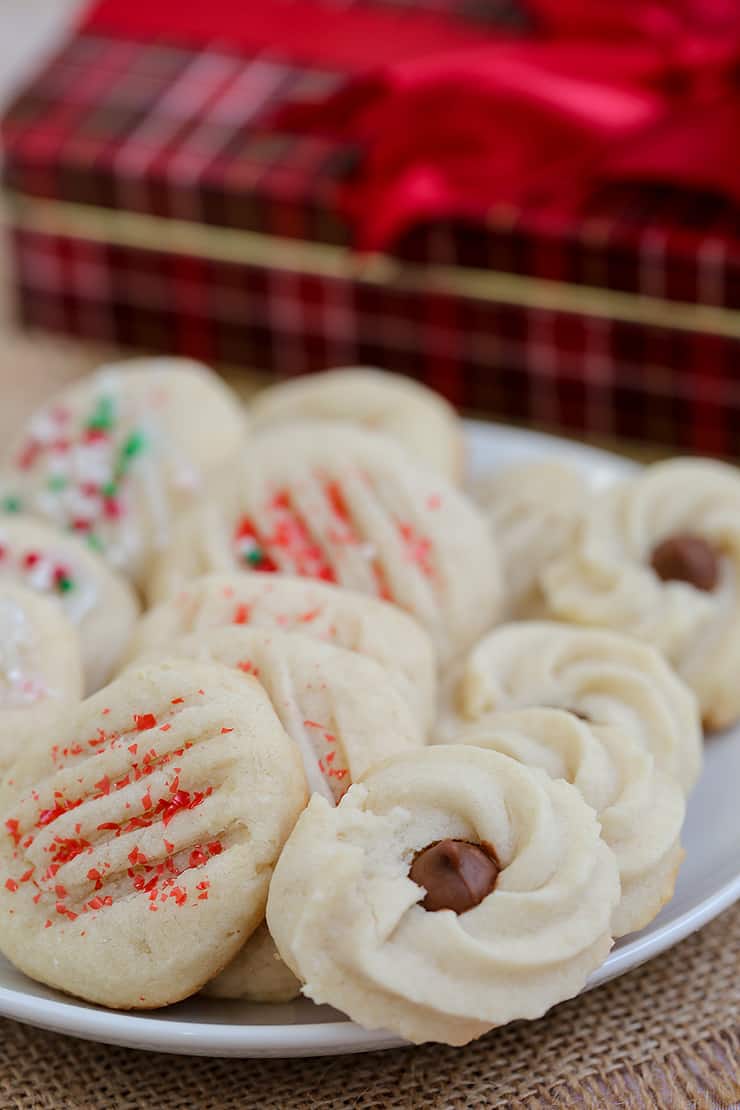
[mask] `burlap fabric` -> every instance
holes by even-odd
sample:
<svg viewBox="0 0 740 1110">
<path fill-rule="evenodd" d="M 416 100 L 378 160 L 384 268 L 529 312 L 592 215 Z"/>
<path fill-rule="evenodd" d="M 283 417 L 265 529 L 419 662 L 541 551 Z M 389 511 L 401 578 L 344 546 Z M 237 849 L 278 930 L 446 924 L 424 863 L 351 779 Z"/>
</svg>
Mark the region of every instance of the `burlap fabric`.
<svg viewBox="0 0 740 1110">
<path fill-rule="evenodd" d="M 22 1110 L 87 1110 L 91 1108 L 177 1110 L 263 1110 L 322 1107 L 334 1110 L 405 1110 L 409 1108 L 589 1108 L 619 1107 L 625 1110 L 740 1107 L 740 906 L 734 907 L 701 932 L 649 964 L 589 994 L 566 1003 L 538 1022 L 506 1027 L 463 1049 L 430 1046 L 366 1055 L 298 1060 L 220 1060 L 167 1056 L 106 1047 L 41 1032 L 6 1021 L 1 1023 L 0 1106 Z"/>
</svg>

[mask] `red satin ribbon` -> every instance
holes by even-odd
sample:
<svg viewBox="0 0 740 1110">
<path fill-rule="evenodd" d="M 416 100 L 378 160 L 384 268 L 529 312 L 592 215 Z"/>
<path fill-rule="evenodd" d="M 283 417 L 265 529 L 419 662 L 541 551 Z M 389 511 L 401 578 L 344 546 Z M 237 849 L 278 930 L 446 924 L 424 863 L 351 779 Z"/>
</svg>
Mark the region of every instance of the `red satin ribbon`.
<svg viewBox="0 0 740 1110">
<path fill-rule="evenodd" d="M 214 38 L 286 57 L 365 70 L 325 102 L 291 107 L 276 121 L 279 127 L 332 134 L 360 147 L 364 155 L 359 171 L 344 189 L 342 200 L 361 249 L 382 249 L 419 220 L 462 217 L 482 221 L 496 204 L 532 208 L 562 216 L 579 211 L 598 187 L 621 181 L 655 181 L 678 188 L 708 190 L 740 203 L 740 82 L 740 0 L 528 0 L 538 37 L 515 40 L 483 33 L 441 16 L 404 15 L 382 8 L 342 6 L 320 0 L 260 0 L 257 6 L 238 0 L 210 0 L 208 5 L 185 6 L 170 0 L 145 5 L 139 0 L 103 0 L 88 17 L 87 29 L 180 38 Z"/>
</svg>

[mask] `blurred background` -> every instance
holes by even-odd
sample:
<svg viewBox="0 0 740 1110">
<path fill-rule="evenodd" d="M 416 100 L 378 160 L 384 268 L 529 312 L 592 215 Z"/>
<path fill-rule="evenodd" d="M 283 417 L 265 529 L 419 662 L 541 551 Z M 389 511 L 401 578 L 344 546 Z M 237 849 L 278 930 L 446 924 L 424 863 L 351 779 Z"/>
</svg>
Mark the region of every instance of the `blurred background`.
<svg viewBox="0 0 740 1110">
<path fill-rule="evenodd" d="M 625 0 L 611 8 L 593 0 L 264 0 L 257 6 L 223 0 L 197 5 L 137 0 L 0 0 L 4 220 L 0 434 L 49 389 L 120 349 L 190 355 L 219 367 L 247 393 L 266 380 L 348 364 L 374 364 L 412 376 L 439 390 L 465 411 L 654 455 L 679 452 L 740 456 L 740 225 L 740 157 L 735 152 L 740 114 L 740 9 L 734 0 Z"/>
</svg>

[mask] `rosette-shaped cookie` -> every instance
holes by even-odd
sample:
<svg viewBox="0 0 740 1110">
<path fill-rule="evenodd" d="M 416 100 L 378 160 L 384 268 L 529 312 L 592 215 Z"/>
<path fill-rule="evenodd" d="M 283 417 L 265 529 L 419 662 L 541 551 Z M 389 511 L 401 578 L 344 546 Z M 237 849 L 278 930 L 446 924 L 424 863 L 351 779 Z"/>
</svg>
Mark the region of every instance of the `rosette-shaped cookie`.
<svg viewBox="0 0 740 1110">
<path fill-rule="evenodd" d="M 416 1043 L 433 1040 L 460 1045 L 509 1020 L 539 1017 L 554 1004 L 579 992 L 611 948 L 610 921 L 620 893 L 615 857 L 602 839 L 594 812 L 571 785 L 491 751 L 460 745 L 425 749 L 390 760 L 353 787 L 336 809 L 315 796 L 297 823 L 275 870 L 268 901 L 268 924 L 283 959 L 304 982 L 303 992 L 316 1001 L 334 1004 L 365 1027 L 389 1029 Z"/>
<path fill-rule="evenodd" d="M 7 784 L 0 840 L 0 951 L 26 974 L 53 987 L 114 1008 L 148 1008 L 169 1004 L 192 994 L 221 969 L 262 921 L 272 867 L 306 799 L 305 780 L 295 746 L 284 732 L 260 684 L 216 665 L 182 662 L 133 668 L 71 712 L 46 745 L 35 743 L 13 768 L 13 784 Z"/>
<path fill-rule="evenodd" d="M 460 481 L 464 467 L 464 447 L 461 423 L 454 409 L 440 395 L 411 379 L 373 368 L 343 368 L 319 374 L 305 376 L 272 386 L 257 394 L 250 405 L 250 413 L 258 426 L 300 420 L 338 420 L 366 425 L 399 440 L 422 463 L 453 481 Z"/>
<path fill-rule="evenodd" d="M 211 571 L 275 571 L 335 583 L 393 603 L 410 613 L 430 632 L 440 657 L 449 659 L 480 636 L 495 620 L 501 595 L 497 556 L 486 523 L 476 507 L 447 481 L 420 467 L 402 448 L 387 437 L 358 427 L 337 423 L 308 423 L 270 427 L 253 436 L 232 482 L 213 503 L 203 505 L 181 519 L 169 549 L 160 557 L 150 585 L 150 595 L 158 601 L 176 592 L 189 579 Z"/>
<path fill-rule="evenodd" d="M 612 933 L 616 938 L 644 927 L 672 896 L 676 875 L 684 854 L 679 841 L 685 810 L 684 793 L 672 777 L 656 768 L 652 756 L 631 735 L 606 726 L 590 726 L 570 713 L 552 709 L 532 709 L 492 714 L 463 729 L 456 739 L 462 743 L 495 750 L 529 766 L 540 767 L 554 779 L 564 779 L 573 784 L 597 814 L 603 838 L 617 858 L 622 896 L 612 919 Z"/>
<path fill-rule="evenodd" d="M 113 364 L 65 389 L 32 417 L 11 449 L 0 458 L 0 509 L 44 517 L 58 528 L 74 531 L 119 571 L 140 582 L 152 554 L 167 544 L 174 515 L 207 493 L 212 483 L 240 450 L 245 420 L 234 396 L 217 376 L 201 364 L 178 358 L 154 358 Z"/>
<path fill-rule="evenodd" d="M 198 635 L 233 625 L 289 631 L 337 645 L 375 660 L 386 669 L 387 677 L 413 707 L 425 729 L 432 723 L 436 698 L 436 663 L 432 644 L 426 632 L 414 620 L 393 605 L 325 583 L 282 575 L 236 573 L 229 575 L 210 575 L 187 583 L 181 591 L 146 614 L 138 624 L 129 651 L 130 659 L 159 648 L 162 652 L 175 640 L 186 635 Z"/>
<path fill-rule="evenodd" d="M 595 725 L 608 725 L 636 740 L 653 756 L 657 768 L 673 776 L 686 793 L 695 782 L 701 768 L 702 738 L 695 697 L 656 650 L 629 637 L 602 630 L 581 628 L 553 622 L 520 622 L 501 626 L 482 640 L 469 654 L 445 691 L 443 711 L 435 731 L 440 740 L 452 739 L 461 726 L 494 711 L 538 707 L 563 708 Z"/>
<path fill-rule="evenodd" d="M 740 544 L 740 477 L 735 467 L 707 460 L 678 459 L 651 466 L 637 477 L 621 483 L 595 501 L 577 539 L 568 552 L 544 572 L 542 580 L 550 612 L 558 618 L 584 625 L 598 625 L 629 633 L 658 647 L 698 696 L 704 723 L 710 728 L 721 728 L 740 716 Z"/>
<path fill-rule="evenodd" d="M 502 566 L 506 615 L 512 617 L 542 615 L 543 603 L 539 581 L 540 574 L 572 541 L 590 498 L 589 486 L 584 477 L 571 465 L 553 458 L 522 462 L 488 475 L 476 484 L 473 493 L 489 521 Z"/>
<path fill-rule="evenodd" d="M 77 633 L 60 608 L 52 602 L 26 589 L 0 581 L 0 770 L 4 770 L 36 733 L 52 726 L 62 709 L 82 697 L 82 667 Z"/>
<path fill-rule="evenodd" d="M 78 631 L 84 671 L 86 693 L 94 692 L 107 682 L 120 663 L 139 613 L 139 603 L 130 585 L 112 570 L 102 558 L 75 536 L 61 533 L 47 523 L 22 515 L 0 517 L 0 584 L 15 584 L 54 601 Z"/>
</svg>

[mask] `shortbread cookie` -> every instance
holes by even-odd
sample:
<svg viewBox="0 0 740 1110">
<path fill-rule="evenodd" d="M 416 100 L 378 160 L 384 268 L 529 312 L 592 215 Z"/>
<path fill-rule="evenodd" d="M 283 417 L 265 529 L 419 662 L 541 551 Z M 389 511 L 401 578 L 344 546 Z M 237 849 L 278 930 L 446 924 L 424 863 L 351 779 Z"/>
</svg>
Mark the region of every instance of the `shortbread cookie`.
<svg viewBox="0 0 740 1110">
<path fill-rule="evenodd" d="M 0 507 L 44 517 L 59 528 L 75 531 L 114 567 L 139 582 L 153 552 L 168 544 L 174 514 L 208 493 L 209 484 L 240 451 L 244 425 L 242 413 L 227 387 L 201 364 L 177 358 L 153 358 L 109 365 L 66 389 L 33 416 L 17 442 L 0 462 Z"/>
<path fill-rule="evenodd" d="M 571 544 L 591 496 L 589 486 L 582 474 L 568 463 L 555 459 L 539 459 L 509 466 L 488 476 L 477 483 L 472 494 L 482 507 L 490 523 L 502 566 L 506 614 L 509 618 L 542 615 L 543 602 L 539 580 L 540 573 Z"/>
<path fill-rule="evenodd" d="M 734 467 L 704 459 L 678 459 L 650 466 L 637 477 L 619 484 L 596 501 L 574 546 L 543 574 L 543 584 L 551 614 L 578 624 L 604 626 L 636 636 L 658 647 L 698 695 L 703 720 L 709 729 L 724 727 L 740 716 L 740 589 L 740 476 Z"/>
<path fill-rule="evenodd" d="M 425 734 L 407 703 L 389 682 L 384 668 L 373 660 L 334 646 L 290 633 L 250 627 L 217 628 L 175 640 L 166 647 L 167 658 L 212 661 L 258 679 L 270 697 L 273 707 L 301 754 L 310 791 L 317 792 L 332 801 L 338 801 L 352 782 L 378 763 L 402 750 L 423 745 Z M 152 649 L 140 662 L 154 661 L 164 655 L 162 649 Z"/>
<path fill-rule="evenodd" d="M 187 634 L 200 634 L 231 625 L 292 631 L 365 655 L 383 665 L 389 681 L 404 695 L 426 730 L 433 720 L 436 698 L 436 666 L 432 644 L 426 632 L 414 620 L 394 606 L 360 594 L 324 583 L 282 575 L 236 573 L 228 575 L 210 575 L 187 583 L 180 592 L 145 615 L 137 627 L 129 652 L 131 659 L 154 649 L 166 650 L 173 641 Z"/>
<path fill-rule="evenodd" d="M 150 587 L 155 600 L 174 594 L 188 579 L 212 571 L 256 570 L 274 571 L 332 582 L 394 603 L 411 613 L 430 632 L 441 658 L 448 659 L 473 642 L 495 619 L 501 595 L 498 561 L 484 518 L 462 493 L 413 462 L 404 450 L 386 437 L 352 425 L 326 424 L 281 425 L 252 436 L 239 473 L 217 502 L 202 506 L 179 521 L 170 549 L 162 555 Z"/>
<path fill-rule="evenodd" d="M 284 732 L 260 684 L 213 665 L 183 662 L 132 669 L 84 703 L 51 747 L 35 748 L 13 768 L 18 795 L 5 813 L 0 844 L 0 951 L 30 977 L 85 999 L 116 1008 L 147 1008 L 165 1005 L 191 995 L 224 966 L 261 921 L 273 865 L 306 798 L 304 778 L 296 748 Z"/>
<path fill-rule="evenodd" d="M 622 895 L 611 922 L 615 938 L 645 927 L 672 896 L 676 875 L 684 854 L 679 840 L 686 807 L 682 790 L 672 777 L 657 769 L 652 756 L 628 733 L 606 726 L 590 726 L 572 714 L 555 709 L 532 709 L 492 714 L 465 728 L 456 738 L 458 742 L 495 750 L 527 765 L 542 768 L 553 778 L 571 782 L 596 812 L 604 840 L 616 856 Z"/>
<path fill-rule="evenodd" d="M 285 962 L 304 982 L 303 992 L 315 1001 L 336 1006 L 365 1027 L 389 1029 L 416 1043 L 433 1040 L 460 1045 L 509 1020 L 540 1017 L 554 1004 L 579 992 L 611 948 L 610 921 L 620 896 L 615 856 L 601 838 L 595 814 L 573 786 L 492 751 L 460 745 L 425 749 L 390 760 L 353 787 L 336 809 L 315 796 L 299 820 L 275 869 L 268 900 L 267 923 Z"/>
<path fill-rule="evenodd" d="M 424 732 L 405 700 L 389 682 L 386 670 L 372 659 L 292 633 L 243 626 L 211 629 L 170 643 L 167 649 L 172 656 L 213 660 L 257 677 L 265 688 L 282 723 L 300 751 L 310 791 L 319 793 L 333 803 L 340 799 L 354 780 L 388 757 L 423 743 Z M 270 944 L 266 940 L 255 951 L 249 941 L 226 972 L 207 988 L 207 994 L 270 1001 L 278 991 L 285 997 L 287 974 L 277 961 L 265 958 Z"/>
<path fill-rule="evenodd" d="M 480 642 L 468 655 L 443 695 L 443 711 L 435 729 L 439 740 L 450 740 L 464 723 L 474 721 L 493 711 L 538 707 L 565 708 L 595 725 L 609 725 L 636 740 L 654 756 L 656 767 L 674 777 L 686 792 L 694 785 L 702 764 L 702 737 L 695 697 L 655 649 L 628 637 L 598 629 L 584 629 L 554 622 L 522 622 L 500 626 Z"/>
<path fill-rule="evenodd" d="M 250 405 L 250 412 L 257 425 L 304 420 L 337 420 L 361 424 L 384 433 L 401 442 L 422 464 L 456 482 L 462 478 L 464 467 L 464 444 L 461 421 L 452 406 L 437 393 L 409 378 L 373 368 L 343 368 L 319 374 L 305 376 L 272 386 L 257 394 Z"/>
<path fill-rule="evenodd" d="M 301 983 L 280 957 L 266 924 L 262 923 L 235 957 L 218 976 L 204 987 L 202 994 L 209 997 L 232 999 L 264 1003 L 279 1003 L 292 1001 L 300 995 Z"/>
<path fill-rule="evenodd" d="M 82 666 L 77 631 L 58 606 L 31 591 L 0 580 L 0 773 L 6 770 L 26 744 L 40 732 L 53 727 L 62 708 L 81 699 L 83 690 Z"/>
<path fill-rule="evenodd" d="M 0 516 L 0 584 L 16 584 L 52 599 L 59 604 L 79 634 L 87 693 L 93 692 L 107 682 L 119 665 L 133 630 L 140 608 L 138 600 L 128 583 L 109 568 L 105 561 L 76 537 L 58 532 L 53 526 L 24 515 Z"/>
</svg>

